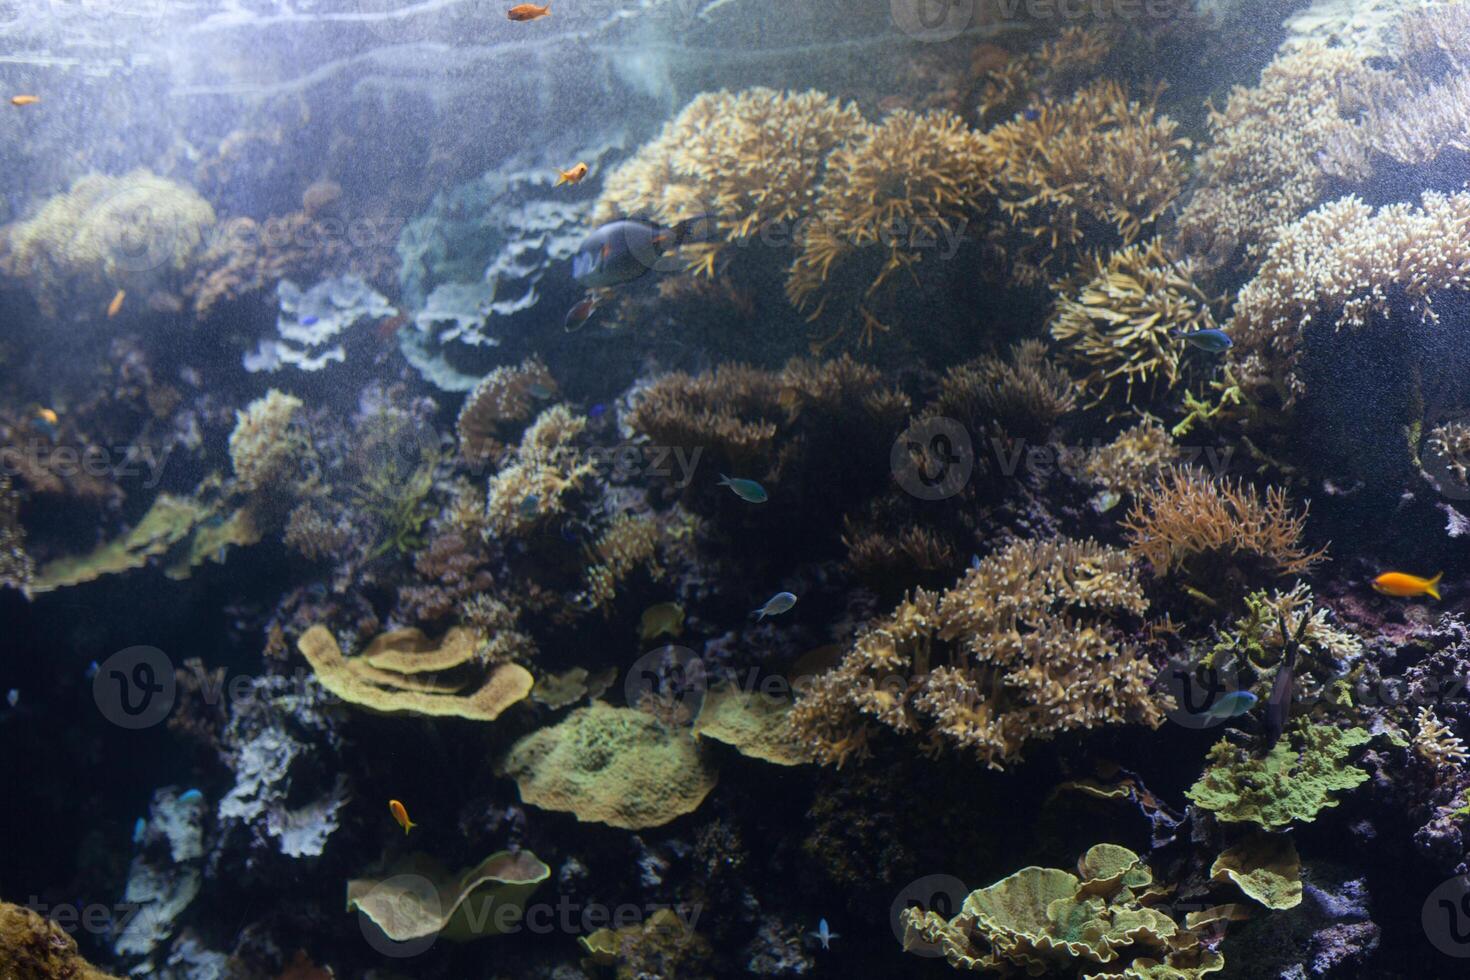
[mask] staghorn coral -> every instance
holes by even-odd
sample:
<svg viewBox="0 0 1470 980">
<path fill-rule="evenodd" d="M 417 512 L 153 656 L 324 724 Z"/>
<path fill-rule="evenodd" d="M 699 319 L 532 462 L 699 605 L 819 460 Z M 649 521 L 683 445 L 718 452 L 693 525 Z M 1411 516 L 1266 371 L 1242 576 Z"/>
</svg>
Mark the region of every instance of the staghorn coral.
<svg viewBox="0 0 1470 980">
<path fill-rule="evenodd" d="M 1438 425 L 1431 429 L 1425 441 L 1426 468 L 1434 470 L 1442 493 L 1449 491 L 1457 495 L 1470 494 L 1470 423 L 1456 420 Z"/>
<path fill-rule="evenodd" d="M 1286 828 L 1295 821 L 1311 822 L 1322 809 L 1338 805 L 1333 794 L 1353 788 L 1368 780 L 1370 774 L 1348 761 L 1353 750 L 1369 742 L 1372 736 L 1362 728 L 1345 729 L 1301 721 L 1263 757 L 1257 757 L 1223 739 L 1209 751 L 1209 766 L 1186 795 L 1198 806 L 1225 822 L 1252 822 L 1268 830 Z"/>
<path fill-rule="evenodd" d="M 563 404 L 544 410 L 524 432 L 519 445 L 508 451 L 504 464 L 489 481 L 486 510 L 488 532 L 501 537 L 523 535 L 565 509 L 564 496 L 579 491 L 586 480 L 596 472 L 595 463 L 582 457 L 574 443 L 587 425 L 587 417 L 575 415 Z"/>
<path fill-rule="evenodd" d="M 1112 442 L 1089 451 L 1082 465 L 1082 478 L 1102 487 L 1104 493 L 1112 493 L 1119 499 L 1124 495 L 1135 495 L 1156 484 L 1165 471 L 1178 459 L 1179 451 L 1167 431 L 1155 419 L 1147 418 L 1117 435 Z"/>
<path fill-rule="evenodd" d="M 1176 466 L 1155 486 L 1140 491 L 1123 526 L 1128 533 L 1130 551 L 1150 564 L 1155 575 L 1162 576 L 1177 572 L 1192 582 L 1217 584 L 1227 572 L 1234 579 L 1260 572 L 1282 576 L 1302 575 L 1325 557 L 1326 548 L 1310 552 L 1301 544 L 1307 512 L 1296 513 L 1284 488 L 1269 487 L 1264 498 L 1252 487 L 1243 483 L 1212 479 L 1197 470 Z"/>
<path fill-rule="evenodd" d="M 1098 844 L 1078 860 L 1076 875 L 1060 869 L 1029 866 L 994 884 L 968 894 L 956 916 L 947 920 L 938 912 L 909 907 L 900 913 L 905 951 L 941 954 L 956 969 L 1026 975 L 1152 977 L 1194 980 L 1224 968 L 1223 957 L 1164 912 L 1151 907 L 1160 896 L 1151 871 L 1137 854 L 1117 844 Z"/>
<path fill-rule="evenodd" d="M 273 388 L 264 396 L 253 401 L 242 411 L 236 411 L 236 424 L 229 438 L 229 451 L 237 484 L 247 493 L 277 493 L 287 488 L 297 487 L 300 481 L 299 469 L 312 455 L 311 443 L 296 420 L 304 402 Z"/>
<path fill-rule="evenodd" d="M 1209 254 L 1222 261 L 1242 249 L 1247 259 L 1262 256 L 1283 227 L 1318 202 L 1326 178 L 1322 166 L 1327 150 L 1351 131 L 1351 115 L 1360 103 L 1354 93 L 1372 84 L 1373 72 L 1363 65 L 1363 55 L 1352 50 L 1312 44 L 1279 56 L 1263 70 L 1256 87 L 1235 87 L 1222 110 L 1211 109 L 1209 123 L 1214 143 L 1197 158 L 1202 183 L 1178 216 L 1181 242 L 1188 253 Z"/>
<path fill-rule="evenodd" d="M 1169 394 L 1182 378 L 1186 345 L 1176 334 L 1216 327 L 1207 303 L 1185 269 L 1170 259 L 1158 238 L 1113 252 L 1106 260 L 1093 256 L 1084 261 L 1078 276 L 1086 282 L 1076 293 L 1061 297 L 1050 325 L 1050 334 L 1059 344 L 1061 360 L 1077 377 L 1091 405 L 1147 403 Z"/>
<path fill-rule="evenodd" d="M 694 527 L 690 518 L 680 513 L 670 517 L 648 517 L 632 514 L 617 514 L 591 546 L 585 571 L 586 587 L 575 600 L 581 607 L 609 612 L 620 585 L 639 568 L 645 569 L 652 580 L 661 582 L 666 575 L 662 557 L 672 544 L 692 534 Z"/>
<path fill-rule="evenodd" d="M 697 809 L 716 783 L 717 774 L 686 735 L 666 733 L 655 719 L 642 711 L 597 703 L 575 710 L 556 726 L 540 729 L 515 743 L 501 763 L 498 772 L 517 781 L 522 801 L 546 809 L 573 813 L 579 820 L 635 830 L 660 826 Z"/>
<path fill-rule="evenodd" d="M 981 122 L 989 123 L 1013 114 L 1024 107 L 1037 105 L 1047 98 L 1063 93 L 1078 81 L 1093 75 L 1112 52 L 1115 41 L 1114 32 L 1092 25 L 1087 27 L 1071 26 L 1063 29 L 1056 37 L 1046 40 L 1034 51 L 1006 59 L 1003 64 L 984 72 L 979 94 L 977 111 Z"/>
<path fill-rule="evenodd" d="M 1316 605 L 1311 588 L 1306 583 L 1298 583 L 1289 591 L 1257 591 L 1244 598 L 1246 612 L 1238 618 L 1215 646 L 1211 657 L 1217 662 L 1226 655 L 1262 671 L 1280 662 L 1283 651 L 1282 622 L 1293 637 L 1301 630 L 1301 648 L 1304 653 L 1318 653 L 1338 664 L 1353 662 L 1362 654 L 1363 643 L 1356 635 L 1332 624 L 1327 609 Z"/>
<path fill-rule="evenodd" d="M 1050 362 L 1045 344 L 1036 340 L 1027 340 L 1012 346 L 1009 359 L 987 356 L 949 368 L 941 378 L 932 411 L 963 423 L 973 432 L 984 431 L 993 422 L 1010 436 L 1035 443 L 1045 442 L 1056 422 L 1075 406 L 1075 384 L 1067 373 Z"/>
<path fill-rule="evenodd" d="M 1470 758 L 1465 743 L 1437 718 L 1430 707 L 1419 707 L 1414 735 L 1411 744 L 1411 751 L 1439 772 L 1452 772 L 1461 768 Z"/>
<path fill-rule="evenodd" d="M 67 192 L 51 197 L 33 219 L 10 227 L 5 238 L 4 272 L 26 280 L 42 312 L 54 319 L 63 307 L 95 310 L 97 315 L 116 290 L 125 289 L 144 297 L 155 288 L 165 290 L 200 257 L 205 234 L 217 220 L 213 208 L 192 189 L 139 168 L 118 178 L 94 173 L 76 180 Z"/>
<path fill-rule="evenodd" d="M 877 125 L 868 124 L 830 154 L 810 220 L 801 227 L 796 241 L 798 253 L 791 266 L 786 285 L 787 298 L 814 321 L 823 315 L 835 292 L 853 307 L 864 325 L 863 341 L 871 343 L 875 329 L 885 329 L 874 314 L 883 287 L 902 271 L 917 284 L 916 267 L 943 240 L 952 241 L 963 234 L 985 199 L 985 165 L 982 138 L 951 112 L 932 112 L 922 115 L 898 109 Z M 851 304 L 846 299 L 858 291 L 861 297 Z"/>
<path fill-rule="evenodd" d="M 504 424 L 524 421 L 531 413 L 536 401 L 554 396 L 556 385 L 545 364 L 534 355 L 518 365 L 497 368 L 484 378 L 466 398 L 458 417 L 457 430 L 461 457 L 472 465 L 491 461 L 503 447 L 496 437 Z"/>
<path fill-rule="evenodd" d="M 923 734 L 931 751 L 951 747 L 969 750 L 993 769 L 1018 760 L 1026 744 L 1066 731 L 1108 724 L 1161 724 L 1163 715 L 1147 689 L 1153 672 L 1146 657 L 1122 636 L 1113 619 L 1141 616 L 1148 604 L 1127 554 L 1086 540 L 1017 541 L 972 567 L 952 589 L 940 595 L 919 588 L 892 613 L 865 630 L 835 669 L 817 676 L 792 709 L 791 724 L 806 747 L 821 763 L 839 763 L 863 751 L 873 722 L 903 734 Z"/>
<path fill-rule="evenodd" d="M 829 152 L 863 130 L 863 118 L 853 103 L 844 104 L 818 91 L 782 92 L 758 87 L 735 93 L 724 91 L 699 94 L 651 141 L 609 175 L 593 212 L 594 224 L 629 215 L 642 215 L 666 225 L 701 215 L 716 216 L 715 241 L 686 247 L 690 270 L 710 277 L 740 242 L 776 230 L 783 234 L 809 211 Z"/>
</svg>

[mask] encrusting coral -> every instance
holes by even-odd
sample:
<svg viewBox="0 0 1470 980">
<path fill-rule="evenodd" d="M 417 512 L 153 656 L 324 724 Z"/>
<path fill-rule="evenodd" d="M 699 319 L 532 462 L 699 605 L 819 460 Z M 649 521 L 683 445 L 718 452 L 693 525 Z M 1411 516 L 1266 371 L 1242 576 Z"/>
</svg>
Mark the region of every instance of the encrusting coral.
<svg viewBox="0 0 1470 980">
<path fill-rule="evenodd" d="M 1268 830 L 1282 829 L 1296 822 L 1311 822 L 1322 809 L 1339 804 L 1334 794 L 1354 788 L 1369 779 L 1369 773 L 1350 762 L 1354 750 L 1368 743 L 1372 737 L 1367 730 L 1303 722 L 1291 729 L 1263 758 L 1223 739 L 1209 751 L 1209 766 L 1186 794 L 1193 803 L 1225 822 L 1252 822 Z"/>
<path fill-rule="evenodd" d="M 140 168 L 120 177 L 92 174 L 76 180 L 67 192 L 51 197 L 32 220 L 9 227 L 4 243 L 3 271 L 27 281 L 41 310 L 52 318 L 64 307 L 94 309 L 97 316 L 118 288 L 144 296 L 156 288 L 167 289 L 191 267 L 203 248 L 206 233 L 217 220 L 212 206 L 190 188 Z"/>
<path fill-rule="evenodd" d="M 1098 844 L 1079 858 L 1076 874 L 1060 869 L 1029 866 L 994 884 L 969 893 L 957 915 L 947 920 L 939 912 L 910 908 L 900 913 L 905 949 L 942 955 L 956 969 L 1036 976 L 1048 975 L 1109 976 L 1194 980 L 1224 968 L 1224 958 L 1163 911 L 1152 907 L 1163 899 L 1166 890 L 1155 884 L 1152 872 L 1137 854 L 1117 844 Z"/>
<path fill-rule="evenodd" d="M 1086 540 L 1017 541 L 978 563 L 951 589 L 941 595 L 918 589 L 891 614 L 866 629 L 834 670 L 816 676 L 791 713 L 791 725 L 807 749 L 821 762 L 839 764 L 864 750 L 874 722 L 902 734 L 921 734 L 931 752 L 950 747 L 968 750 L 993 769 L 1018 760 L 1027 744 L 1066 731 L 1109 724 L 1161 725 L 1164 714 L 1148 690 L 1155 672 L 1146 656 L 1122 635 L 1118 621 L 1141 617 L 1148 606 L 1134 566 L 1125 553 Z"/>
<path fill-rule="evenodd" d="M 651 714 L 628 708 L 617 708 L 598 702 L 574 711 L 558 724 L 532 733 L 514 744 L 500 765 L 500 773 L 516 780 L 523 802 L 547 809 L 573 813 L 578 819 L 633 830 L 660 826 L 697 809 L 716 783 L 716 771 L 704 761 L 692 740 L 682 733 L 668 734 Z"/>
<path fill-rule="evenodd" d="M 1147 403 L 1171 393 L 1182 377 L 1186 345 L 1179 335 L 1217 326 L 1202 293 L 1188 277 L 1187 269 L 1170 259 L 1158 238 L 1110 253 L 1106 260 L 1093 256 L 1085 260 L 1077 277 L 1086 282 L 1075 294 L 1068 292 L 1059 299 L 1050 327 L 1051 336 L 1058 342 L 1061 361 L 1077 376 L 1091 405 Z"/>
</svg>

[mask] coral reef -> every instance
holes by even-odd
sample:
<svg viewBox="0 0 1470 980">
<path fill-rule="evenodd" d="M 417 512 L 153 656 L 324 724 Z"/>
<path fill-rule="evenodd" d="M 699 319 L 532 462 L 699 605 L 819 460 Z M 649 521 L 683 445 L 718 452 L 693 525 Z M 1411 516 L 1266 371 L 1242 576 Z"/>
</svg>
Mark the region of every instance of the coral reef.
<svg viewBox="0 0 1470 980">
<path fill-rule="evenodd" d="M 1008 435 L 1036 444 L 1045 442 L 1057 421 L 1076 406 L 1075 386 L 1069 374 L 1051 362 L 1045 344 L 1029 339 L 1013 346 L 1007 360 L 991 355 L 948 368 L 940 379 L 940 388 L 931 408 L 936 413 L 962 422 L 973 432 L 983 431 L 993 423 Z"/>
<path fill-rule="evenodd" d="M 555 405 L 543 411 L 525 431 L 519 444 L 508 451 L 500 468 L 490 479 L 487 493 L 486 518 L 490 533 L 501 536 L 523 535 L 563 512 L 568 504 L 565 498 L 577 492 L 596 471 L 595 464 L 581 453 L 575 443 L 586 427 L 588 418 L 574 414 L 566 405 Z"/>
<path fill-rule="evenodd" d="M 278 492 L 299 483 L 301 465 L 311 455 L 311 447 L 300 427 L 293 424 L 304 404 L 301 400 L 273 388 L 236 414 L 236 425 L 229 438 L 229 451 L 236 481 L 245 492 Z"/>
<path fill-rule="evenodd" d="M 19 516 L 20 498 L 7 476 L 0 476 L 0 586 L 23 589 L 28 587 L 34 575 L 35 569 L 34 562 L 26 551 L 26 533 Z"/>
<path fill-rule="evenodd" d="M 405 942 L 433 935 L 459 942 L 518 930 L 527 901 L 540 885 L 551 876 L 551 869 L 529 851 L 500 851 L 461 873 L 450 872 L 429 855 L 414 853 L 391 866 L 380 876 L 354 879 L 347 883 L 347 911 L 359 911 L 394 942 Z"/>
<path fill-rule="evenodd" d="M 1311 822 L 1322 809 L 1339 805 L 1333 794 L 1354 788 L 1368 780 L 1370 774 L 1349 762 L 1354 750 L 1368 743 L 1372 737 L 1365 729 L 1303 723 L 1290 732 L 1261 759 L 1222 739 L 1209 752 L 1209 766 L 1186 795 L 1198 806 L 1215 814 L 1223 822 L 1252 822 L 1268 830 L 1279 830 L 1297 822 Z"/>
<path fill-rule="evenodd" d="M 503 447 L 497 436 L 503 436 L 505 425 L 523 422 L 529 417 L 537 401 L 543 401 L 554 396 L 557 385 L 540 358 L 533 357 L 516 366 L 500 367 L 488 374 L 466 398 L 458 416 L 457 431 L 461 456 L 470 464 L 492 461 Z"/>
<path fill-rule="evenodd" d="M 78 953 L 76 941 L 59 926 L 32 910 L 0 901 L 0 974 L 11 980 L 115 980 L 94 967 Z"/>
</svg>

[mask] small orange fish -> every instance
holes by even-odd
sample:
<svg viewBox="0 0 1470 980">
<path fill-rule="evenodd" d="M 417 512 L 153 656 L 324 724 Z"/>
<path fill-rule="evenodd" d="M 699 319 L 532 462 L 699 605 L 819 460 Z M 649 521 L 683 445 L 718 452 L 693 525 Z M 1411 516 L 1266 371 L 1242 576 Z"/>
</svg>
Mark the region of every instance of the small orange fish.
<svg viewBox="0 0 1470 980">
<path fill-rule="evenodd" d="M 564 171 L 558 170 L 559 178 L 555 186 L 561 186 L 565 184 L 577 185 L 585 177 L 589 170 L 588 165 L 584 162 L 579 162 L 568 170 Z"/>
<path fill-rule="evenodd" d="M 38 103 L 41 100 L 39 96 L 27 94 L 16 95 L 11 97 L 10 101 L 13 106 L 22 107 Z"/>
<path fill-rule="evenodd" d="M 37 417 L 46 424 L 54 427 L 59 424 L 59 416 L 54 410 L 44 407 L 37 408 Z"/>
<path fill-rule="evenodd" d="M 395 820 L 403 829 L 406 836 L 411 829 L 417 825 L 410 820 L 403 804 L 397 800 L 389 800 L 389 810 Z"/>
<path fill-rule="evenodd" d="M 119 289 L 114 296 L 107 307 L 106 313 L 109 318 L 116 316 L 122 307 L 126 294 L 125 290 Z"/>
<path fill-rule="evenodd" d="M 1441 598 L 1437 588 L 1442 577 L 1442 572 L 1429 579 L 1402 572 L 1387 572 L 1377 577 L 1373 582 L 1373 589 L 1382 594 L 1397 597 L 1406 598 L 1427 595 L 1437 600 Z"/>
<path fill-rule="evenodd" d="M 519 22 L 535 20 L 549 15 L 549 4 L 539 6 L 531 3 L 522 3 L 512 7 L 508 11 L 508 19 Z"/>
</svg>

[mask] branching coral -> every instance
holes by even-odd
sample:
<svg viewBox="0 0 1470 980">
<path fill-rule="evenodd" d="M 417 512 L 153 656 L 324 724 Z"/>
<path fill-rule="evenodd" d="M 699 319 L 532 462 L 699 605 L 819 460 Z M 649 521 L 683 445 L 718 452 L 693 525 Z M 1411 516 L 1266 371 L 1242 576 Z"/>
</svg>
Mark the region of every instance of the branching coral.
<svg viewBox="0 0 1470 980">
<path fill-rule="evenodd" d="M 229 450 L 237 482 L 242 490 L 249 492 L 277 493 L 300 483 L 302 465 L 312 454 L 310 442 L 300 426 L 296 424 L 303 401 L 272 388 L 266 395 L 250 403 L 245 410 L 236 412 L 236 425 L 229 438 Z"/>
<path fill-rule="evenodd" d="M 1178 467 L 1169 471 L 1157 486 L 1140 491 L 1124 525 L 1129 535 L 1129 549 L 1152 566 L 1155 576 L 1178 572 L 1195 584 L 1218 583 L 1222 575 L 1264 573 L 1283 576 L 1302 575 L 1325 557 L 1325 548 L 1310 552 L 1302 544 L 1307 511 L 1296 513 L 1284 488 L 1269 487 L 1264 498 L 1251 486 L 1226 479 L 1216 481 L 1193 469 Z"/>
<path fill-rule="evenodd" d="M 1170 393 L 1181 378 L 1186 344 L 1176 335 L 1216 326 L 1204 297 L 1183 268 L 1169 258 L 1158 238 L 1113 252 L 1105 261 L 1095 256 L 1084 261 L 1079 277 L 1087 280 L 1077 293 L 1060 298 L 1049 331 L 1058 342 L 1064 363 L 1078 376 L 1091 404 L 1148 402 Z"/>
<path fill-rule="evenodd" d="M 1322 809 L 1338 805 L 1333 794 L 1356 787 L 1370 778 L 1367 772 L 1348 761 L 1354 750 L 1369 742 L 1372 736 L 1362 728 L 1343 729 L 1327 725 L 1302 723 L 1261 759 L 1223 739 L 1209 751 L 1209 767 L 1186 794 L 1196 805 L 1215 814 L 1222 821 L 1255 823 L 1269 830 L 1287 827 L 1294 821 L 1310 822 Z"/>
<path fill-rule="evenodd" d="M 1194 980 L 1224 968 L 1223 958 L 1164 912 L 1151 907 L 1161 897 L 1150 870 L 1135 853 L 1117 844 L 1098 844 L 1079 859 L 1076 874 L 1057 869 L 1029 866 L 994 884 L 968 894 L 957 916 L 947 920 L 938 912 L 910 908 L 900 913 L 906 950 L 938 951 L 956 969 L 1010 974 L 1148 977 Z"/>
<path fill-rule="evenodd" d="M 981 121 L 988 123 L 1028 106 L 1037 104 L 1049 94 L 1054 96 L 1097 70 L 1112 51 L 1114 39 L 1109 32 L 1094 26 L 1065 28 L 1057 36 L 1042 43 L 1035 51 L 1007 59 L 1003 65 L 985 72 L 978 99 L 978 111 Z"/>
<path fill-rule="evenodd" d="M 597 467 L 578 452 L 575 441 L 587 426 L 587 418 L 573 414 L 565 405 L 556 405 L 542 412 L 525 431 L 518 446 L 508 452 L 505 464 L 489 481 L 486 512 L 489 530 L 500 537 L 523 534 L 564 510 L 563 496 L 578 491 Z"/>
<path fill-rule="evenodd" d="M 518 366 L 505 366 L 494 370 L 467 396 L 458 418 L 457 428 L 461 456 L 472 465 L 492 460 L 502 446 L 497 438 L 504 424 L 524 421 L 531 414 L 536 402 L 551 398 L 555 394 L 556 385 L 544 363 L 538 357 L 531 357 Z"/>
<path fill-rule="evenodd" d="M 845 105 L 819 92 L 785 93 L 754 87 L 736 94 L 725 91 L 701 94 L 663 128 L 660 134 L 608 177 L 592 218 L 597 223 L 629 215 L 643 215 L 667 225 L 708 213 L 717 217 L 716 242 L 688 247 L 694 270 L 710 276 L 735 243 L 774 230 L 789 236 L 789 228 L 808 213 L 829 151 L 863 130 L 863 118 L 853 103 Z"/>
<path fill-rule="evenodd" d="M 171 286 L 172 280 L 187 271 L 200 252 L 206 232 L 217 220 L 209 204 L 190 188 L 140 169 L 119 177 L 92 174 L 77 180 L 67 192 L 50 198 L 34 218 L 9 229 L 4 267 L 9 274 L 27 280 L 42 311 L 54 318 L 62 308 L 96 305 L 97 312 L 120 287 L 145 296 L 153 288 Z"/>
<path fill-rule="evenodd" d="M 585 573 L 586 587 L 577 600 L 586 608 L 609 611 L 621 584 L 640 567 L 655 581 L 663 581 L 665 570 L 662 559 L 671 546 L 690 537 L 694 529 L 693 519 L 679 511 L 670 516 L 648 517 L 631 514 L 620 514 L 614 517 L 591 547 Z"/>
<path fill-rule="evenodd" d="M 1111 442 L 1090 451 L 1083 464 L 1082 474 L 1085 479 L 1102 487 L 1104 493 L 1114 494 L 1114 504 L 1124 495 L 1135 495 L 1156 484 L 1167 468 L 1177 460 L 1180 452 L 1166 430 L 1150 417 L 1124 431 Z"/>
<path fill-rule="evenodd" d="M 822 315 L 835 291 L 857 282 L 862 295 L 855 307 L 864 324 L 864 339 L 871 342 L 873 330 L 881 326 L 872 309 L 881 289 L 900 271 L 912 276 L 926 253 L 963 235 L 970 220 L 983 208 L 985 167 L 981 137 L 950 112 L 932 112 L 921 116 L 901 109 L 889 115 L 881 124 L 865 126 L 851 141 L 831 152 L 810 220 L 801 229 L 797 240 L 798 254 L 791 267 L 785 291 L 792 304 L 816 319 Z"/>
<path fill-rule="evenodd" d="M 1075 386 L 1070 376 L 1048 359 L 1046 346 L 1038 340 L 1028 340 L 1013 346 L 1008 360 L 991 355 L 952 367 L 941 377 L 939 391 L 933 409 L 938 414 L 959 420 L 973 432 L 982 432 L 993 423 L 1009 435 L 1035 443 L 1045 442 L 1055 423 L 1075 406 Z"/>
<path fill-rule="evenodd" d="M 1185 167 L 1181 152 L 1190 142 L 1175 136 L 1176 122 L 1156 112 L 1153 103 L 1132 101 L 1116 82 L 1102 79 L 1078 91 L 1069 99 L 1041 107 L 1033 116 L 1022 115 L 985 133 L 984 169 L 1001 209 L 1024 239 L 1046 249 L 1041 265 L 1103 232 L 1128 245 L 1149 228 L 1180 193 Z"/>
<path fill-rule="evenodd" d="M 1449 481 L 1449 486 L 1441 486 L 1441 492 L 1448 490 L 1460 494 L 1470 494 L 1470 424 L 1459 420 L 1440 424 L 1431 430 L 1425 442 L 1427 461 L 1443 481 Z"/>
<path fill-rule="evenodd" d="M 941 596 L 919 589 L 890 615 L 864 631 L 838 667 L 817 677 L 792 710 L 792 726 L 815 757 L 826 763 L 839 763 L 862 750 L 873 721 L 901 733 L 925 733 L 932 751 L 948 746 L 968 749 L 993 769 L 1018 760 L 1028 742 L 1049 738 L 1061 732 L 1107 724 L 1159 724 L 1164 716 L 1147 689 L 1154 673 L 1146 656 L 1124 639 L 1114 620 L 1141 616 L 1148 604 L 1127 554 L 1090 542 L 1061 540 L 1016 542 L 972 567 L 956 586 Z"/>
<path fill-rule="evenodd" d="M 1322 167 L 1326 150 L 1351 130 L 1351 114 L 1359 102 L 1354 93 L 1371 84 L 1372 72 L 1363 65 L 1362 55 L 1350 49 L 1312 45 L 1280 56 L 1263 70 L 1257 87 L 1234 89 L 1223 110 L 1212 110 L 1208 121 L 1215 141 L 1198 159 L 1203 183 L 1180 212 L 1179 225 L 1185 248 L 1194 253 L 1210 253 L 1223 261 L 1242 247 L 1249 258 L 1262 255 L 1280 229 L 1317 202 L 1326 179 Z"/>
<path fill-rule="evenodd" d="M 1411 744 L 1412 751 L 1438 771 L 1452 771 L 1462 767 L 1470 759 L 1470 755 L 1464 742 L 1436 717 L 1432 709 L 1426 706 L 1420 708 L 1416 717 L 1416 728 Z"/>
</svg>

